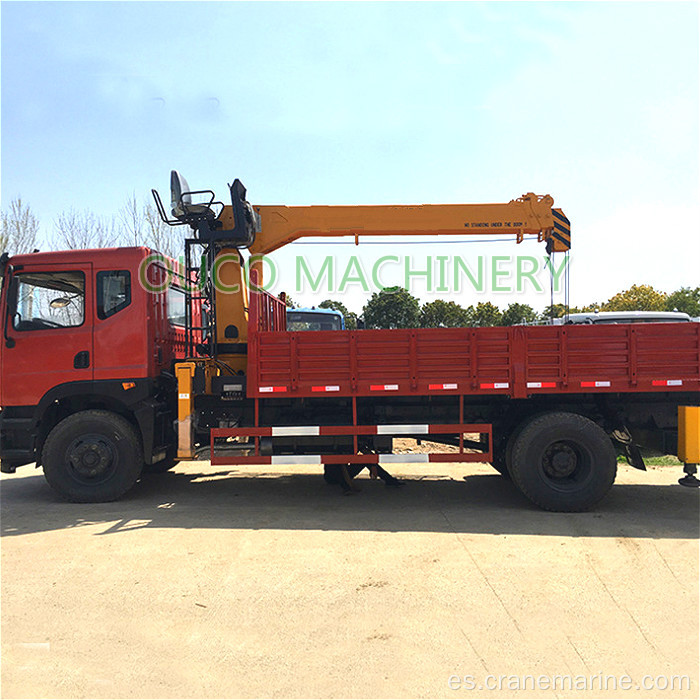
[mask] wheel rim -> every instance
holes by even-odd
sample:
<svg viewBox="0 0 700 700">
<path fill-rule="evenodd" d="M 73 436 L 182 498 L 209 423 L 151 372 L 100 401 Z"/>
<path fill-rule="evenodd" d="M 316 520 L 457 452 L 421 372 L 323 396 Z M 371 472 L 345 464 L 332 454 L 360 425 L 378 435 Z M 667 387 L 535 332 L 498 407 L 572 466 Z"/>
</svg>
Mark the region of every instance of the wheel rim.
<svg viewBox="0 0 700 700">
<path fill-rule="evenodd" d="M 577 490 L 590 479 L 593 469 L 593 460 L 590 451 L 579 443 L 567 440 L 559 440 L 551 443 L 544 451 L 540 466 L 540 473 L 549 485 L 559 491 L 570 491 Z"/>
<path fill-rule="evenodd" d="M 66 462 L 74 479 L 81 483 L 93 485 L 106 481 L 115 473 L 118 461 L 116 449 L 112 441 L 99 434 L 86 434 L 72 441 L 66 450 Z"/>
</svg>

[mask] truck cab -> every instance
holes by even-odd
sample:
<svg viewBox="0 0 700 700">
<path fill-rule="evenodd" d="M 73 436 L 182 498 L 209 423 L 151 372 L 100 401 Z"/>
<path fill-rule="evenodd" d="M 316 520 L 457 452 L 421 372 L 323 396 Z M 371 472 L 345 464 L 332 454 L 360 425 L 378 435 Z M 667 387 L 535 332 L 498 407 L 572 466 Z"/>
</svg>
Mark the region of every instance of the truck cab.
<svg viewBox="0 0 700 700">
<path fill-rule="evenodd" d="M 85 483 L 105 476 L 120 451 L 100 431 L 114 432 L 110 416 L 127 432 L 140 467 L 165 459 L 168 445 L 172 444 L 173 400 L 173 363 L 185 356 L 184 291 L 173 280 L 175 262 L 144 247 L 37 253 L 3 258 L 0 309 L 3 337 L 0 346 L 0 457 L 3 472 L 12 472 L 21 465 L 33 462 L 41 464 L 44 444 L 54 428 L 70 416 L 82 415 L 85 419 L 98 417 L 93 437 L 68 447 L 76 475 L 82 471 Z"/>
<path fill-rule="evenodd" d="M 287 330 L 293 331 L 345 330 L 345 320 L 342 313 L 333 309 L 312 307 L 310 308 L 288 308 L 286 312 Z"/>
</svg>

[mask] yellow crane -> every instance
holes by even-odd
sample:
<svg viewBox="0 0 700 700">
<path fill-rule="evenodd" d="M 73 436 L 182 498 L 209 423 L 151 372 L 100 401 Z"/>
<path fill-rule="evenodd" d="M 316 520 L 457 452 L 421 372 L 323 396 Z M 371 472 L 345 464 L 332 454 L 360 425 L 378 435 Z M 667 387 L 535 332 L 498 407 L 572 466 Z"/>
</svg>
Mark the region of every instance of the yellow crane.
<svg viewBox="0 0 700 700">
<path fill-rule="evenodd" d="M 299 239 L 307 237 L 354 237 L 357 244 L 361 237 L 390 236 L 418 236 L 513 235 L 518 244 L 529 236 L 546 243 L 548 253 L 569 251 L 570 245 L 570 222 L 561 210 L 553 207 L 552 196 L 527 193 L 506 203 L 345 206 L 318 205 L 304 206 L 252 205 L 246 200 L 246 190 L 238 179 L 230 186 L 231 206 L 214 202 L 214 193 L 209 190 L 191 191 L 187 182 L 176 170 L 171 172 L 171 202 L 173 219 L 168 219 L 157 192 L 153 191 L 161 215 L 170 225 L 189 224 L 196 232 L 196 239 L 209 250 L 211 267 L 215 270 L 219 283 L 214 304 L 216 339 L 213 355 L 238 371 L 245 371 L 246 359 L 248 294 L 243 268 L 237 250 L 245 247 L 251 256 L 263 256 Z M 258 259 L 253 265 L 262 284 L 262 267 Z M 203 203 L 192 202 L 195 195 L 210 197 Z"/>
</svg>

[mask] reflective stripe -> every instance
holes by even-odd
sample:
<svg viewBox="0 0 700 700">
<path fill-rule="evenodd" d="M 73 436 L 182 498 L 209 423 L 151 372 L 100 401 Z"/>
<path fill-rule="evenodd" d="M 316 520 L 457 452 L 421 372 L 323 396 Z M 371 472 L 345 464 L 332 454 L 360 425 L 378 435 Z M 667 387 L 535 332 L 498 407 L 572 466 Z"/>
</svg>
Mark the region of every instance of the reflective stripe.
<svg viewBox="0 0 700 700">
<path fill-rule="evenodd" d="M 271 428 L 271 436 L 317 436 L 320 434 L 320 430 L 318 426 L 279 426 Z"/>
<path fill-rule="evenodd" d="M 556 382 L 527 382 L 527 388 L 556 388 L 557 384 Z"/>
<path fill-rule="evenodd" d="M 190 394 L 188 393 L 180 393 L 177 397 L 181 400 L 189 400 L 190 398 Z"/>
<path fill-rule="evenodd" d="M 259 387 L 259 393 L 270 393 L 287 392 L 287 386 L 270 386 L 268 387 Z"/>
<path fill-rule="evenodd" d="M 270 463 L 274 465 L 286 465 L 299 464 L 303 465 L 312 464 L 321 464 L 321 459 L 320 455 L 281 455 L 279 456 L 272 456 Z"/>
<path fill-rule="evenodd" d="M 429 384 L 429 390 L 455 390 L 459 387 L 457 383 L 447 383 L 443 384 Z"/>
<path fill-rule="evenodd" d="M 329 385 L 327 386 L 312 386 L 312 392 L 338 392 L 340 389 L 340 387 L 336 385 Z"/>
<path fill-rule="evenodd" d="M 370 391 L 397 391 L 399 387 L 395 384 L 390 384 L 386 385 L 370 385 Z"/>
<path fill-rule="evenodd" d="M 417 462 L 424 463 L 429 462 L 429 454 L 380 454 L 378 462 L 381 464 L 384 463 L 412 463 Z"/>
<path fill-rule="evenodd" d="M 480 388 L 483 389 L 505 389 L 509 388 L 509 383 L 505 382 L 497 382 L 493 383 L 481 383 Z"/>
<path fill-rule="evenodd" d="M 580 386 L 584 388 L 607 387 L 611 386 L 611 381 L 584 381 L 580 383 Z"/>
<path fill-rule="evenodd" d="M 652 383 L 653 386 L 683 386 L 683 380 L 653 380 Z"/>
<path fill-rule="evenodd" d="M 429 430 L 429 426 L 427 425 L 385 425 L 377 426 L 377 434 L 428 434 Z"/>
</svg>

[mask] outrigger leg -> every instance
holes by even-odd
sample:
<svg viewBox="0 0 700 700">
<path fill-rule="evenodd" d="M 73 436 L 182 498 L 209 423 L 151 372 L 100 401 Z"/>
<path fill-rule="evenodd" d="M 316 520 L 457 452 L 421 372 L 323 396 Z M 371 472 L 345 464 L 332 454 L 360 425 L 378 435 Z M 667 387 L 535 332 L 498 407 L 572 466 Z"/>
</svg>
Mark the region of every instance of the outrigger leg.
<svg viewBox="0 0 700 700">
<path fill-rule="evenodd" d="M 679 483 L 683 486 L 694 488 L 700 487 L 700 481 L 695 475 L 697 472 L 697 464 L 685 463 L 684 468 L 685 476 L 679 479 Z"/>
</svg>

